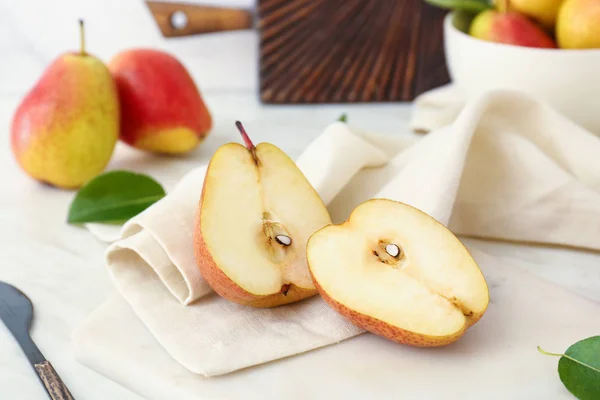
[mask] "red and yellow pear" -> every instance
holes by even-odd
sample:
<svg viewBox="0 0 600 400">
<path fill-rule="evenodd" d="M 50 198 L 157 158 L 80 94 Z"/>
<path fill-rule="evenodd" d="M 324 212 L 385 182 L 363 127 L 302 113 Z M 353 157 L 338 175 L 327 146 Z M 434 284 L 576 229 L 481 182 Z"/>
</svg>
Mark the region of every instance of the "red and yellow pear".
<svg viewBox="0 0 600 400">
<path fill-rule="evenodd" d="M 500 10 L 504 10 L 509 9 L 527 16 L 540 23 L 544 27 L 550 30 L 554 29 L 557 19 L 559 9 L 564 0 L 499 0 L 497 5 Z"/>
<path fill-rule="evenodd" d="M 221 296 L 236 303 L 256 307 L 272 307 L 301 300 L 317 293 L 308 270 L 306 259 L 306 245 L 311 234 L 331 222 L 327 209 L 319 196 L 295 164 L 282 150 L 268 143 L 253 144 L 240 123 L 237 124 L 246 145 L 231 143 L 221 146 L 212 157 L 206 173 L 194 231 L 194 244 L 196 260 L 202 275 L 209 285 Z"/>
<path fill-rule="evenodd" d="M 510 11 L 504 12 L 493 10 L 488 10 L 480 13 L 473 19 L 469 32 L 470 35 L 476 38 L 492 42 L 519 46 L 541 48 L 555 48 L 556 45 L 552 38 L 541 28 L 525 16 L 516 12 Z"/>
<path fill-rule="evenodd" d="M 385 199 L 375 199 L 364 202 L 355 209 L 347 221 L 339 225 L 326 226 L 312 235 L 307 245 L 307 258 L 311 275 L 320 294 L 331 307 L 359 327 L 399 343 L 423 347 L 443 346 L 456 341 L 484 315 L 489 302 L 488 287 L 481 271 L 465 247 L 446 227 L 422 211 L 405 204 Z"/>
<path fill-rule="evenodd" d="M 32 177 L 40 181 L 63 188 L 77 188 L 103 171 L 111 156 L 118 137 L 119 121 L 119 107 L 116 87 L 108 69 L 99 59 L 87 53 L 84 44 L 83 22 L 80 20 L 81 46 L 79 51 L 64 54 L 57 58 L 46 70 L 40 79 L 22 101 L 13 118 L 11 129 L 11 147 L 16 160 L 24 171 Z"/>
<path fill-rule="evenodd" d="M 212 126 L 212 118 L 191 76 L 181 62 L 171 55 L 163 51 L 147 49 L 134 49 L 120 53 L 110 61 L 109 68 L 117 84 L 121 108 L 121 139 L 126 143 L 136 148 L 156 153 L 175 154 L 190 152 L 206 137 Z"/>
</svg>

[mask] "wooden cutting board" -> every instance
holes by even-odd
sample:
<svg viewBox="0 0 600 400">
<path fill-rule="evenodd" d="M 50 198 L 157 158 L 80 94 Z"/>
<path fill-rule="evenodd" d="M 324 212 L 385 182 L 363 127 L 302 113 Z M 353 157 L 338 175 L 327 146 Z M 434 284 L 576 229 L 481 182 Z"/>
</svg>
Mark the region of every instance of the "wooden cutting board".
<svg viewBox="0 0 600 400">
<path fill-rule="evenodd" d="M 444 57 L 442 31 L 444 12 L 426 4 L 421 0 L 258 0 L 258 26 L 260 38 L 260 98 L 267 103 L 317 103 L 409 101 L 422 92 L 445 83 L 449 80 Z"/>
<path fill-rule="evenodd" d="M 444 11 L 425 4 L 423 0 L 258 0 L 256 11 L 187 3 L 147 1 L 148 6 L 164 37 L 174 37 L 246 29 L 258 28 L 260 40 L 259 72 L 260 80 L 260 99 L 266 103 L 335 103 L 360 102 L 410 101 L 419 94 L 449 81 L 444 54 L 442 32 Z"/>
</svg>

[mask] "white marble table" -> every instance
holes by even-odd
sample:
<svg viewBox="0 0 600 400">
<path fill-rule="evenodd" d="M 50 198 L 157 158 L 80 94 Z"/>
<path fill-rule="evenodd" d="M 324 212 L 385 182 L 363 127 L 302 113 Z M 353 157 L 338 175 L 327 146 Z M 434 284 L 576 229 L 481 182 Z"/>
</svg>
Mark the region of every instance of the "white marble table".
<svg viewBox="0 0 600 400">
<path fill-rule="evenodd" d="M 74 328 L 113 291 L 103 266 L 104 246 L 84 230 L 65 224 L 66 214 L 73 193 L 43 186 L 29 179 L 19 170 L 10 153 L 8 138 L 10 119 L 18 101 L 56 55 L 77 45 L 76 18 L 85 17 L 88 28 L 88 49 L 107 61 L 113 53 L 128 47 L 153 46 L 169 50 L 182 59 L 196 79 L 215 118 L 215 127 L 208 141 L 192 155 L 180 159 L 148 156 L 120 145 L 109 168 L 125 168 L 146 171 L 159 179 L 166 168 L 183 174 L 200 162 L 205 162 L 219 145 L 230 140 L 237 140 L 232 124 L 235 119 L 243 120 L 257 141 L 272 141 L 295 157 L 333 119 L 343 112 L 348 112 L 354 125 L 367 129 L 409 135 L 406 125 L 410 106 L 397 104 L 338 106 L 264 106 L 259 103 L 256 89 L 257 37 L 253 32 L 241 32 L 166 41 L 162 39 L 142 2 L 137 0 L 71 0 L 14 2 L 5 0 L 0 3 L 0 129 L 4 137 L 0 142 L 0 248 L 1 252 L 0 279 L 16 285 L 32 299 L 35 307 L 35 320 L 31 334 L 41 350 L 54 365 L 78 399 L 106 400 L 133 400 L 141 397 L 76 362 L 70 350 L 70 336 Z M 527 247 L 505 243 L 486 242 L 487 252 L 514 257 L 523 268 L 590 298 L 600 301 L 600 254 L 563 249 Z M 24 356 L 4 327 L 0 324 L 0 399 L 44 399 L 44 393 Z"/>
</svg>

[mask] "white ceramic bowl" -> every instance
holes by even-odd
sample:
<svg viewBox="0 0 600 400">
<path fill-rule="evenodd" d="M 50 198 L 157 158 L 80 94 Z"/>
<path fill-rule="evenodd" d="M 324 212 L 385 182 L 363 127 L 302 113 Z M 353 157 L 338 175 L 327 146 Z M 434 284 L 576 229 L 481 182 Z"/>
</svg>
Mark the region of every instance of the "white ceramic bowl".
<svg viewBox="0 0 600 400">
<path fill-rule="evenodd" d="M 486 42 L 472 37 L 456 28 L 453 23 L 454 15 L 450 14 L 446 17 L 444 26 L 446 59 L 452 80 L 466 98 L 471 98 L 485 91 L 493 89 L 517 89 L 547 102 L 571 119 L 589 130 L 600 135 L 600 49 L 582 50 L 570 50 L 530 48 Z"/>
</svg>

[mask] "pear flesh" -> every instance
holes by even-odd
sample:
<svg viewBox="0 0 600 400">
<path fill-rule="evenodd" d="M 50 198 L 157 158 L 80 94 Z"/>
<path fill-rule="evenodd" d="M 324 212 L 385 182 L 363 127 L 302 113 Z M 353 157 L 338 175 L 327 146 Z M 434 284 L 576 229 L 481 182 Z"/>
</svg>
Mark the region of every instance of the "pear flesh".
<svg viewBox="0 0 600 400">
<path fill-rule="evenodd" d="M 329 215 L 321 199 L 291 159 L 274 145 L 266 143 L 245 147 L 236 143 L 229 143 L 218 149 L 211 160 L 205 179 L 195 232 L 196 259 L 202 274 L 212 288 L 223 297 L 242 304 L 259 307 L 270 307 L 292 302 L 317 294 L 306 263 L 306 245 L 311 234 L 331 222 Z"/>
<path fill-rule="evenodd" d="M 480 269 L 461 242 L 444 226 L 423 212 L 405 204 L 383 199 L 376 199 L 365 202 L 356 208 L 347 222 L 340 225 L 330 225 L 316 232 L 309 241 L 307 255 L 310 271 L 321 295 L 336 310 L 358 326 L 397 342 L 426 347 L 446 345 L 456 340 L 472 325 L 479 320 L 487 308 L 489 300 L 488 288 Z"/>
</svg>

